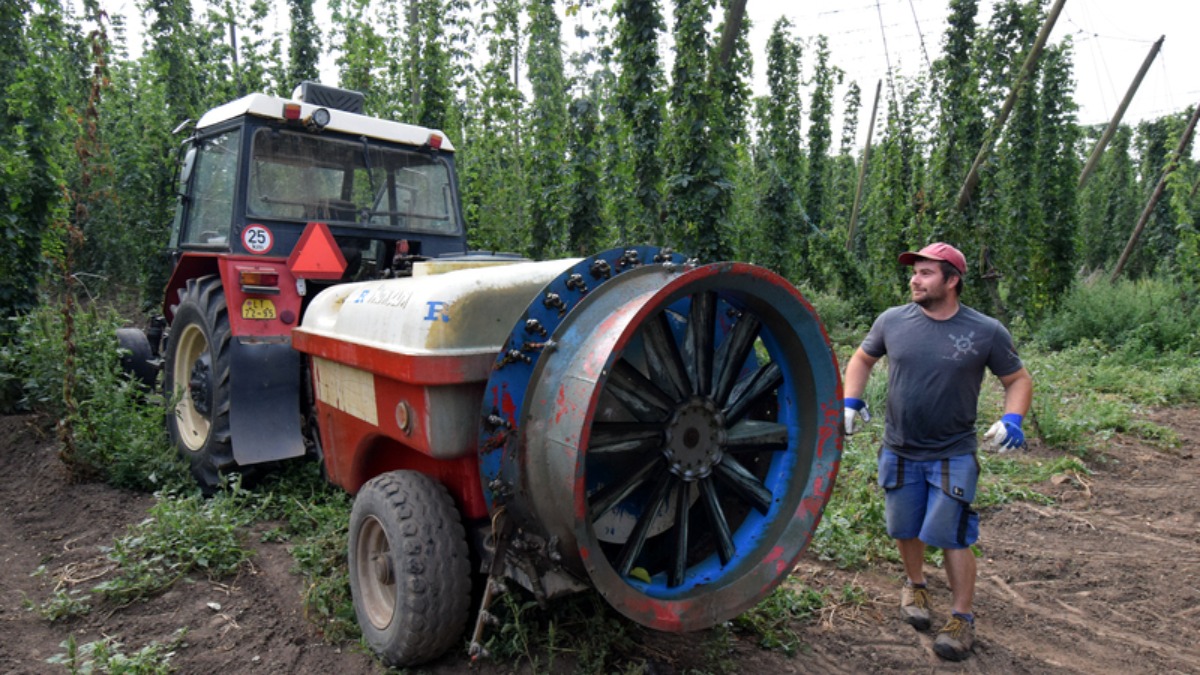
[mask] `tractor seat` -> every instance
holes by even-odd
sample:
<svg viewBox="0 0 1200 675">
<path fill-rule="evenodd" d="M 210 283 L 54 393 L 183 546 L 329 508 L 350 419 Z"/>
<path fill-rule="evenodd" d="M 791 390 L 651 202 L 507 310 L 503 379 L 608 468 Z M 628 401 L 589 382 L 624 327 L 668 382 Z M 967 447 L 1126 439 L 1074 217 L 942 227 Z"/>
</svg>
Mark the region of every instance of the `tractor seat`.
<svg viewBox="0 0 1200 675">
<path fill-rule="evenodd" d="M 305 217 L 313 220 L 343 222 L 356 222 L 356 210 L 353 202 L 344 200 L 324 199 L 306 205 Z"/>
</svg>

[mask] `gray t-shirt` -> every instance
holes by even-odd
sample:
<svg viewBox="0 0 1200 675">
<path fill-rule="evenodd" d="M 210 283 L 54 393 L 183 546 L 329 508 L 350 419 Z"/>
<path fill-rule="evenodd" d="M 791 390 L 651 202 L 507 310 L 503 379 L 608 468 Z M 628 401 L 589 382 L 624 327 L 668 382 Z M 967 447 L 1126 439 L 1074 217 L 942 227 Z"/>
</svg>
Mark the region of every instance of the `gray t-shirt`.
<svg viewBox="0 0 1200 675">
<path fill-rule="evenodd" d="M 1010 375 L 1023 367 L 1009 332 L 1000 322 L 964 305 L 953 317 L 941 321 L 929 318 L 915 302 L 886 310 L 876 320 L 861 346 L 868 355 L 877 358 L 888 355 L 888 389 L 886 405 L 884 445 L 903 457 L 916 460 L 930 460 L 973 453 L 977 446 L 975 426 L 979 395 L 985 367 L 998 377 Z"/>
</svg>

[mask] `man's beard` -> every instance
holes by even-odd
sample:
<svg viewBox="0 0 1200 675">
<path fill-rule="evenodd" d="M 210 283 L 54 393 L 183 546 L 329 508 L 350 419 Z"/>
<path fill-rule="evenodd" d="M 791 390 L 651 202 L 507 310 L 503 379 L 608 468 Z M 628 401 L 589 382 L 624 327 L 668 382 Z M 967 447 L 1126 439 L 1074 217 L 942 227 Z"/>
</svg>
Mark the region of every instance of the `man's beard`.
<svg viewBox="0 0 1200 675">
<path fill-rule="evenodd" d="M 926 309 L 931 309 L 941 304 L 948 297 L 948 293 L 944 291 L 940 294 L 932 292 L 926 288 L 919 299 L 914 298 L 913 302 Z"/>
</svg>

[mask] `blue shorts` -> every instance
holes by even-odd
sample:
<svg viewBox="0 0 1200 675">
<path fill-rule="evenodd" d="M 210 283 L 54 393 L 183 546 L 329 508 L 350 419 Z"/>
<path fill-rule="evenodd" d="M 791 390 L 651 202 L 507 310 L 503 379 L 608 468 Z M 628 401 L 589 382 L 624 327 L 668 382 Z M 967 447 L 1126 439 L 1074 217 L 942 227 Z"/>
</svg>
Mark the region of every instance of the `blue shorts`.
<svg viewBox="0 0 1200 675">
<path fill-rule="evenodd" d="M 879 453 L 878 482 L 885 491 L 886 520 L 888 536 L 900 540 L 918 538 L 928 545 L 948 549 L 959 549 L 971 546 L 978 540 L 978 514 L 970 508 L 974 499 L 980 467 L 974 454 L 921 462 L 902 458 L 884 447 Z"/>
</svg>

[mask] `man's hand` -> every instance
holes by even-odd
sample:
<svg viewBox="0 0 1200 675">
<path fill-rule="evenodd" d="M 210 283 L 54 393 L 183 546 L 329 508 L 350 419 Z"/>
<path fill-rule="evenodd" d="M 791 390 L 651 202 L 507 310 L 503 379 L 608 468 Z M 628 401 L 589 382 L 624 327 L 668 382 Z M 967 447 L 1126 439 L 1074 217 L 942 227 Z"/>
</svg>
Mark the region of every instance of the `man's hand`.
<svg viewBox="0 0 1200 675">
<path fill-rule="evenodd" d="M 1000 453 L 1005 453 L 1011 450 L 1021 447 L 1025 444 L 1025 437 L 1021 427 L 1023 416 L 1015 413 L 1008 413 L 995 423 L 983 437 L 988 447 Z"/>
<path fill-rule="evenodd" d="M 846 435 L 852 435 L 858 431 L 858 426 L 857 421 L 860 417 L 863 423 L 869 422 L 871 418 L 866 402 L 860 399 L 848 397 L 844 399 L 844 430 Z"/>
</svg>

